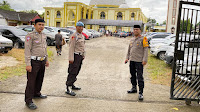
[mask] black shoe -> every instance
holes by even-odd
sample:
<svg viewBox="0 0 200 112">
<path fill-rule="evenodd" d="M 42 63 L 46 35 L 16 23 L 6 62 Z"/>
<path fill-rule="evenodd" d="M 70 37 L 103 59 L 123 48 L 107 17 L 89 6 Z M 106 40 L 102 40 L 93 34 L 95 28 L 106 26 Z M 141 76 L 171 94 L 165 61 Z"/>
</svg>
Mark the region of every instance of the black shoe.
<svg viewBox="0 0 200 112">
<path fill-rule="evenodd" d="M 34 98 L 38 98 L 43 99 L 47 98 L 47 95 L 41 95 L 39 96 L 34 96 Z"/>
<path fill-rule="evenodd" d="M 77 96 L 76 95 L 74 92 L 70 91 L 66 91 L 66 94 L 73 96 Z"/>
<path fill-rule="evenodd" d="M 72 90 L 81 90 L 81 88 L 74 86 L 72 86 Z"/>
<path fill-rule="evenodd" d="M 33 103 L 26 103 L 26 105 L 29 109 L 33 110 L 37 109 L 37 106 Z"/>
<path fill-rule="evenodd" d="M 139 94 L 138 98 L 139 100 L 143 100 L 144 99 L 143 94 Z"/>
<path fill-rule="evenodd" d="M 136 87 L 132 87 L 132 89 L 126 92 L 129 93 L 137 93 L 137 88 Z"/>
</svg>

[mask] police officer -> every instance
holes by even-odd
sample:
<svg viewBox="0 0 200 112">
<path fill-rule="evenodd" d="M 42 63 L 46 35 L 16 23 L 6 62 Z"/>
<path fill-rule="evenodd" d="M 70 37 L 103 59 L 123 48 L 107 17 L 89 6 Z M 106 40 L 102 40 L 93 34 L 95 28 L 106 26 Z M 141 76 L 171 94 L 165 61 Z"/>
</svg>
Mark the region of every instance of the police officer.
<svg viewBox="0 0 200 112">
<path fill-rule="evenodd" d="M 66 93 L 72 96 L 73 96 L 77 95 L 71 90 L 80 90 L 81 88 L 75 86 L 74 83 L 77 79 L 78 78 L 76 78 L 79 73 L 79 72 L 81 69 L 82 61 L 84 60 L 85 56 L 85 38 L 87 35 L 82 32 L 83 30 L 84 24 L 81 22 L 77 22 L 76 27 L 76 31 L 75 33 L 71 35 L 69 43 L 69 63 L 68 74 L 69 72 L 66 83 L 67 88 Z"/>
<path fill-rule="evenodd" d="M 32 99 L 35 98 L 39 98 L 43 99 L 48 97 L 46 95 L 42 95 L 40 91 L 41 91 L 42 84 L 45 71 L 45 66 L 49 67 L 49 63 L 47 59 L 47 48 L 46 37 L 44 33 L 42 32 L 44 28 L 45 21 L 42 19 L 36 19 L 35 22 L 35 26 L 34 24 L 35 29 L 34 31 L 29 33 L 26 37 L 25 44 L 25 59 L 27 75 L 27 83 L 25 93 L 25 101 L 28 108 L 33 110 L 37 108 L 37 106 L 33 103 Z"/>
<path fill-rule="evenodd" d="M 144 85 L 143 70 L 143 66 L 146 65 L 148 57 L 148 42 L 146 37 L 141 36 L 141 27 L 138 25 L 134 25 L 134 36 L 130 41 L 130 42 L 127 55 L 125 62 L 126 64 L 129 60 L 130 62 L 130 69 L 131 77 L 132 89 L 126 92 L 131 93 L 137 93 L 137 81 L 135 80 L 138 80 L 139 92 L 139 100 L 143 100 L 143 91 Z"/>
</svg>

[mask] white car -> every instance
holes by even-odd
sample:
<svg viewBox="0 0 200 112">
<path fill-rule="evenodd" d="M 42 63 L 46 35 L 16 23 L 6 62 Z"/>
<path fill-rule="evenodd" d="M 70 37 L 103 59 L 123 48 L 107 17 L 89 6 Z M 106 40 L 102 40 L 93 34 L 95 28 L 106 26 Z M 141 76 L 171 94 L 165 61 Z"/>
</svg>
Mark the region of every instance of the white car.
<svg viewBox="0 0 200 112">
<path fill-rule="evenodd" d="M 200 53 L 196 54 L 198 53 L 190 53 L 188 54 L 190 55 L 186 54 L 185 53 L 184 60 L 177 60 L 177 72 L 182 75 L 187 75 L 185 74 L 194 75 L 199 75 L 200 73 L 199 74 L 200 64 Z"/>
<path fill-rule="evenodd" d="M 57 31 L 61 29 L 55 27 L 51 27 L 45 26 L 45 29 L 49 30 L 50 32 L 54 32 L 56 34 L 59 32 Z M 65 41 L 69 41 L 69 39 L 70 33 L 60 31 L 62 32 L 60 33 L 65 40 Z"/>
<path fill-rule="evenodd" d="M 175 41 L 176 36 L 172 34 L 173 35 L 170 35 L 164 38 L 155 38 L 151 39 L 150 44 L 150 48 L 156 46 L 158 46 L 156 45 L 162 43 L 166 44 L 170 43 L 170 44 Z"/>
<path fill-rule="evenodd" d="M 9 53 L 7 52 L 13 48 L 13 44 L 12 40 L 8 39 L 4 37 L 0 34 L 0 53 Z"/>
<path fill-rule="evenodd" d="M 87 34 L 89 38 L 94 38 L 94 34 L 93 36 L 92 32 L 90 32 L 86 29 L 84 27 L 82 32 L 86 34 L 86 36 Z"/>
<path fill-rule="evenodd" d="M 92 29 L 88 29 L 88 31 L 92 33 L 94 37 L 94 38 L 99 37 L 102 35 L 97 31 Z"/>
<path fill-rule="evenodd" d="M 165 40 L 163 43 L 158 43 L 154 45 L 153 44 L 150 48 L 150 53 L 158 57 L 159 59 L 164 60 L 165 60 L 165 54 L 166 52 L 171 46 L 174 42 L 175 40 L 175 38 L 172 38 L 170 37 L 166 39 Z"/>
</svg>

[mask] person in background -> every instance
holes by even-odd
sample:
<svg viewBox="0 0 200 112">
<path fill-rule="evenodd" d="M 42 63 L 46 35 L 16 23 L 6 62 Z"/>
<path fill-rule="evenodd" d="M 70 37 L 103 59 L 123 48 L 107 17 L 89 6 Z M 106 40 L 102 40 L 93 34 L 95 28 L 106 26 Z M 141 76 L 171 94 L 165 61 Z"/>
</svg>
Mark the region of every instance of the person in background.
<svg viewBox="0 0 200 112">
<path fill-rule="evenodd" d="M 56 43 L 55 43 L 58 57 L 60 55 L 61 55 L 62 48 L 63 40 L 62 35 L 59 33 L 62 31 L 58 30 L 58 34 L 55 35 L 55 39 Z"/>
</svg>

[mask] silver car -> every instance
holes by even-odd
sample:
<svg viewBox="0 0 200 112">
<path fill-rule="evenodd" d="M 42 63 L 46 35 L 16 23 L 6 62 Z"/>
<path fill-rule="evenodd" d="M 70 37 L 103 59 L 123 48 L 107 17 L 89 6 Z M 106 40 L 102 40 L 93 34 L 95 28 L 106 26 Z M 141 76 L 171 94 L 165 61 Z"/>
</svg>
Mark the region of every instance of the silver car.
<svg viewBox="0 0 200 112">
<path fill-rule="evenodd" d="M 47 37 L 47 45 L 49 46 L 50 45 L 54 45 L 55 43 L 55 35 L 58 33 L 52 32 L 48 31 L 50 30 L 44 29 L 43 31 Z M 17 26 L 16 28 L 21 29 L 27 32 L 31 32 L 35 29 L 33 25 L 25 25 L 21 26 Z"/>
<path fill-rule="evenodd" d="M 53 27 L 45 26 L 45 29 L 49 30 L 49 31 L 54 33 L 55 35 L 54 36 L 58 33 L 58 29 L 59 31 L 60 29 L 56 27 Z M 61 31 L 61 33 L 60 33 L 65 40 L 66 42 L 70 40 L 69 39 L 70 33 L 65 32 Z"/>
<path fill-rule="evenodd" d="M 7 52 L 13 48 L 13 44 L 12 40 L 10 40 L 4 37 L 0 34 L 0 53 L 9 53 Z"/>
</svg>

